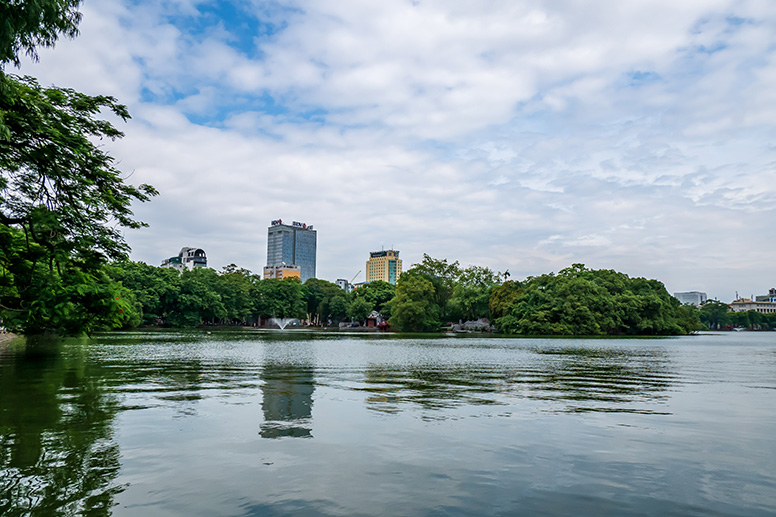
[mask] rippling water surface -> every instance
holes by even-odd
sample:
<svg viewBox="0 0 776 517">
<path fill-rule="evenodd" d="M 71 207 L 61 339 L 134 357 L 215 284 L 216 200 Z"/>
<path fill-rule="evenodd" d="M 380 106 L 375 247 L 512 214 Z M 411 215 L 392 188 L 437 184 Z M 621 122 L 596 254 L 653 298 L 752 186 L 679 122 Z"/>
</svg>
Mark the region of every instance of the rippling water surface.
<svg viewBox="0 0 776 517">
<path fill-rule="evenodd" d="M 0 350 L 0 514 L 5 515 L 290 515 L 776 515 L 776 333 L 726 333 L 667 339 L 537 339 L 245 331 L 227 332 L 165 332 L 106 334 L 90 340 L 35 344 L 19 340 Z"/>
</svg>

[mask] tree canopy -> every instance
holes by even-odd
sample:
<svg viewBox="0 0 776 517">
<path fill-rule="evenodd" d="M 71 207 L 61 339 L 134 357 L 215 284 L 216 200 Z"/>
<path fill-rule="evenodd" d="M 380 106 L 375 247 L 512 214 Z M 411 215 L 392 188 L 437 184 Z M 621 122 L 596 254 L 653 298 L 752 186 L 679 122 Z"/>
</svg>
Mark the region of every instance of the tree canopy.
<svg viewBox="0 0 776 517">
<path fill-rule="evenodd" d="M 685 334 L 701 328 L 696 314 L 682 309 L 679 301 L 668 293 L 661 282 L 640 278 L 631 278 L 624 274 L 611 270 L 589 270 L 581 264 L 575 264 L 555 274 L 547 274 L 527 279 L 523 282 L 507 282 L 495 290 L 490 309 L 498 316 L 495 320 L 496 326 L 505 333 L 537 335 L 666 335 Z"/>
<path fill-rule="evenodd" d="M 145 225 L 134 219 L 131 206 L 134 201 L 146 201 L 157 193 L 150 185 L 133 186 L 125 182 L 113 159 L 97 142 L 102 139 L 120 138 L 124 134 L 98 115 L 105 110 L 126 121 L 129 117 L 127 109 L 111 96 L 89 96 L 67 88 L 41 87 L 34 78 L 11 75 L 0 69 L 0 302 L 0 316 L 9 328 L 27 333 L 52 332 L 76 334 L 104 326 L 126 325 L 129 306 L 122 305 L 122 288 L 105 274 L 104 267 L 109 260 L 125 258 L 129 249 L 122 236 L 122 228 L 138 228 Z M 19 52 L 24 51 L 36 58 L 35 46 L 53 46 L 59 34 L 75 36 L 80 16 L 76 0 L 39 0 L 24 2 L 5 2 L 0 5 L 0 64 L 19 63 Z"/>
<path fill-rule="evenodd" d="M 77 10 L 82 0 L 37 0 L 31 1 L 7 0 L 0 3 L 0 63 L 10 62 L 18 66 L 20 64 L 19 53 L 23 52 L 34 59 L 38 59 L 37 46 L 52 47 L 57 40 L 60 34 L 70 37 L 78 35 L 78 25 L 81 19 L 81 13 Z"/>
</svg>

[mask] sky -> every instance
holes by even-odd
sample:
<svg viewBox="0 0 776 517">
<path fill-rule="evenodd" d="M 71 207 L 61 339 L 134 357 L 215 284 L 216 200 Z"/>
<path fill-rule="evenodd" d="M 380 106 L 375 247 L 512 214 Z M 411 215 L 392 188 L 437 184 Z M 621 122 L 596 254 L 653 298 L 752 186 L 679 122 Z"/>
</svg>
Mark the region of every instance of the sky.
<svg viewBox="0 0 776 517">
<path fill-rule="evenodd" d="M 215 270 L 232 263 L 259 273 L 266 264 L 267 227 L 274 218 L 311 224 L 318 230 L 317 277 L 362 281 L 369 251 L 397 249 L 407 269 L 424 255 L 509 272 L 513 280 L 557 271 L 574 263 L 661 280 L 670 292 L 697 290 L 724 301 L 765 293 L 776 284 L 776 6 L 772 0 L 485 0 L 477 2 L 450 0 L 269 0 L 85 0 L 79 37 L 41 51 L 38 63 L 27 61 L 16 72 L 91 94 L 111 94 L 128 106 L 133 119 L 118 124 L 125 138 L 103 142 L 130 184 L 150 183 L 161 192 L 152 202 L 134 205 L 135 216 L 151 226 L 126 232 L 132 259 L 157 265 L 186 246 L 203 248 Z"/>
</svg>

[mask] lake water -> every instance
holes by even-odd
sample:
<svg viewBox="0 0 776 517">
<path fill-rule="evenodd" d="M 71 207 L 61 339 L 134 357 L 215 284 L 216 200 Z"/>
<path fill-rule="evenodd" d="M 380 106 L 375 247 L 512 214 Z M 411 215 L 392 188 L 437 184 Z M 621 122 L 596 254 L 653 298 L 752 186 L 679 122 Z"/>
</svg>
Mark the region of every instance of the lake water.
<svg viewBox="0 0 776 517">
<path fill-rule="evenodd" d="M 45 346 L 25 346 L 17 340 L 0 352 L 0 515 L 193 515 L 644 515 L 751 516 L 776 514 L 776 332 L 708 334 L 670 339 L 538 339 L 248 331 L 117 333 Z"/>
</svg>

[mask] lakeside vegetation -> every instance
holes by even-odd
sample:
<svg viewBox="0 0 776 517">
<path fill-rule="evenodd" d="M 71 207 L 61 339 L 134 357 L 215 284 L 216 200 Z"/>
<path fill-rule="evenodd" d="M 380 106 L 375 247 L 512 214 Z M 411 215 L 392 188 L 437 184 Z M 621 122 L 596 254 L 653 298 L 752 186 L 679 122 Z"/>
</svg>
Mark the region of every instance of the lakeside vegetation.
<svg viewBox="0 0 776 517">
<path fill-rule="evenodd" d="M 499 333 L 522 335 L 681 335 L 700 330 L 732 328 L 776 329 L 776 315 L 759 314 L 754 311 L 733 313 L 725 303 L 710 301 L 701 308 L 680 304 L 659 281 L 629 276 L 612 270 L 591 270 L 578 263 L 557 273 L 550 273 L 520 281 L 508 279 L 509 273 L 502 274 L 480 266 L 461 267 L 459 263 L 424 255 L 423 260 L 402 274 L 396 286 L 381 281 L 373 282 L 348 293 L 326 280 L 310 279 L 302 285 L 297 279 L 261 279 L 247 270 L 231 265 L 218 272 L 212 269 L 200 268 L 184 272 L 127 261 L 114 263 L 107 268 L 108 277 L 125 289 L 124 305 L 130 308 L 121 326 L 162 325 L 177 327 L 201 325 L 249 325 L 272 317 L 305 319 L 313 326 L 336 326 L 341 322 L 362 322 L 375 310 L 389 322 L 392 328 L 402 331 L 436 331 L 451 322 L 487 319 Z"/>
<path fill-rule="evenodd" d="M 449 322 L 487 319 L 497 331 L 507 334 L 528 335 L 681 335 L 708 328 L 717 329 L 735 326 L 750 328 L 776 328 L 776 317 L 754 313 L 731 313 L 727 305 L 713 301 L 700 309 L 679 303 L 658 280 L 636 278 L 611 270 L 591 270 L 578 263 L 555 274 L 551 273 L 518 281 L 484 267 L 474 266 L 463 268 L 457 263 L 424 255 L 423 261 L 402 274 L 397 286 L 382 282 L 374 282 L 347 293 L 335 284 L 321 279 L 311 279 L 302 284 L 296 279 L 261 279 L 247 270 L 231 265 L 218 272 L 212 269 L 198 268 L 180 273 L 174 269 L 150 266 L 141 262 L 120 261 L 107 266 L 106 274 L 124 290 L 122 304 L 125 309 L 120 326 L 127 328 L 143 324 L 179 327 L 202 325 L 250 325 L 272 317 L 305 319 L 313 326 L 336 326 L 341 322 L 363 322 L 372 311 L 377 311 L 398 331 L 436 331 Z"/>
</svg>

